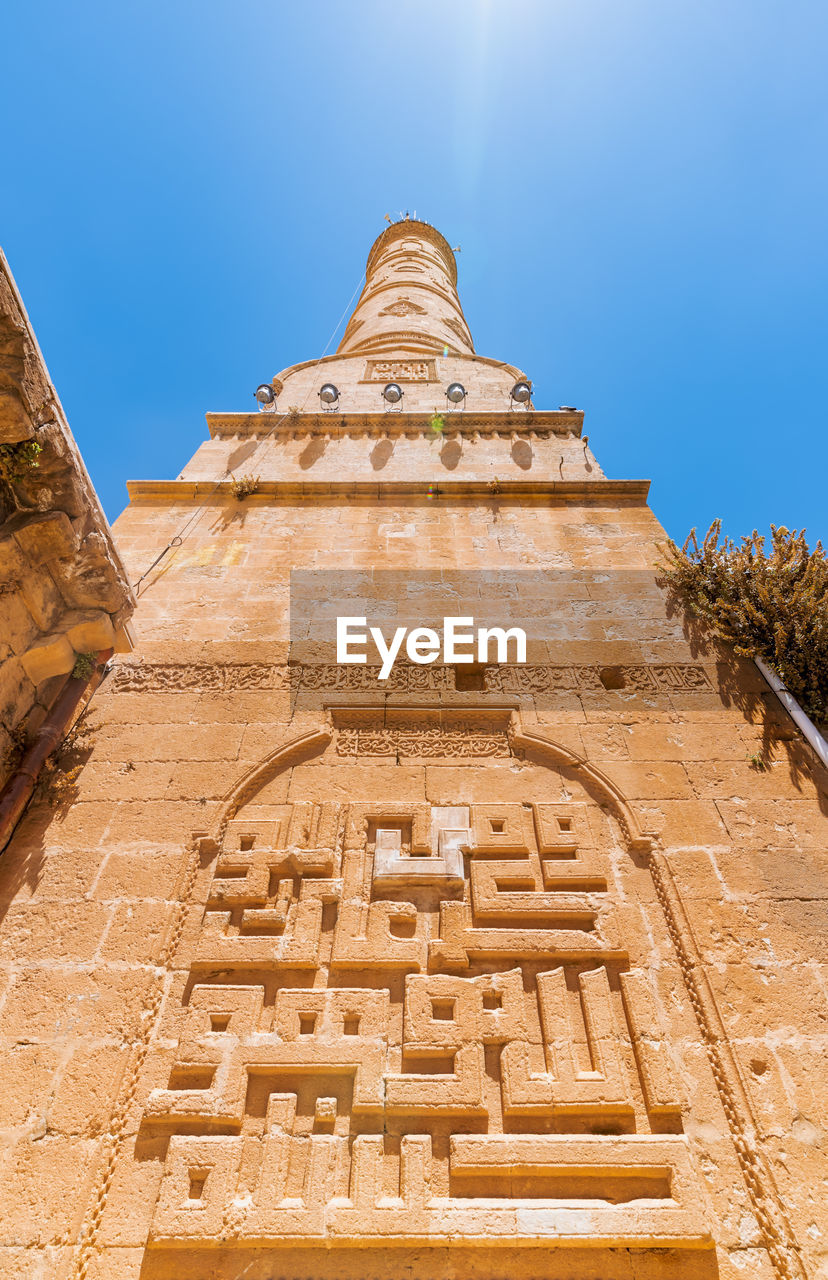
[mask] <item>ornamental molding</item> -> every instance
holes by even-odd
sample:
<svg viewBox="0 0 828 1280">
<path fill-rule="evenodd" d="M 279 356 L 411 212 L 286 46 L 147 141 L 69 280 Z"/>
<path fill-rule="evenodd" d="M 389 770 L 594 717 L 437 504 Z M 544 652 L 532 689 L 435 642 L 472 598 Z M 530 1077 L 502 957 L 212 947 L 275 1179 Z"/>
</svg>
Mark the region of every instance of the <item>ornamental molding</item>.
<svg viewBox="0 0 828 1280">
<path fill-rule="evenodd" d="M 423 316 L 427 314 L 426 309 L 405 296 L 401 296 L 399 300 L 383 308 L 378 314 L 382 316 L 390 315 L 391 316 L 401 317 L 411 315 Z"/>
<path fill-rule="evenodd" d="M 151 663 L 122 661 L 115 667 L 107 687 L 112 693 L 184 693 L 300 690 L 385 693 L 456 692 L 455 667 L 396 665 L 385 682 L 378 682 L 378 667 L 331 664 L 279 665 L 263 663 Z M 533 694 L 568 692 L 579 694 L 712 692 L 714 685 L 704 665 L 693 663 L 665 664 L 577 665 L 534 664 L 522 666 L 490 666 L 483 672 L 484 694 Z"/>
<path fill-rule="evenodd" d="M 393 724 L 378 722 L 339 728 L 335 740 L 335 753 L 341 757 L 385 757 L 421 759 L 462 759 L 502 757 L 512 755 L 507 727 L 478 720 L 455 719 L 447 723 L 432 724 L 426 715 Z"/>
<path fill-rule="evenodd" d="M 362 383 L 412 382 L 425 383 L 437 381 L 436 365 L 434 359 L 397 359 L 385 360 L 375 359 L 367 361 Z"/>
<path fill-rule="evenodd" d="M 206 418 L 211 438 L 259 437 L 280 440 L 319 434 L 329 438 L 382 435 L 421 437 L 430 433 L 431 411 L 402 411 L 370 413 L 350 413 L 343 410 L 336 414 L 318 412 L 296 413 L 208 414 Z M 446 418 L 444 434 L 456 433 L 468 437 L 483 436 L 524 437 L 545 439 L 560 435 L 581 437 L 584 412 L 575 410 L 479 412 L 468 409 L 462 412 L 443 414 Z M 399 357 L 391 355 L 385 357 L 379 354 L 368 360 L 362 383 L 386 381 L 437 381 L 432 355 L 428 353 Z M 393 380 L 376 371 L 378 365 L 401 370 Z"/>
</svg>

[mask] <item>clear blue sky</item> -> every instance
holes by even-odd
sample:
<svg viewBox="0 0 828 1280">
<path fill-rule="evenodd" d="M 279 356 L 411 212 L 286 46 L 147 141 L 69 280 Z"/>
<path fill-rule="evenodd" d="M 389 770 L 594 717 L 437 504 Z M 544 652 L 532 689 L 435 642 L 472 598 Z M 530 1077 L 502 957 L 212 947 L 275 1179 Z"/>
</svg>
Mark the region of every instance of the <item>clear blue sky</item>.
<svg viewBox="0 0 828 1280">
<path fill-rule="evenodd" d="M 3 139 L 0 235 L 94 482 L 112 518 L 126 504 L 125 479 L 174 476 L 205 434 L 205 410 L 251 410 L 253 388 L 285 365 L 319 354 L 353 289 L 386 212 L 414 209 L 460 246 L 461 296 L 479 352 L 516 362 L 535 379 L 539 407 L 573 403 L 586 410 L 586 431 L 608 475 L 652 478 L 653 509 L 676 539 L 720 514 L 734 536 L 774 520 L 826 539 L 828 212 L 828 6 L 821 0 L 341 0 L 130 3 L 10 5 L 4 16 Z"/>
</svg>

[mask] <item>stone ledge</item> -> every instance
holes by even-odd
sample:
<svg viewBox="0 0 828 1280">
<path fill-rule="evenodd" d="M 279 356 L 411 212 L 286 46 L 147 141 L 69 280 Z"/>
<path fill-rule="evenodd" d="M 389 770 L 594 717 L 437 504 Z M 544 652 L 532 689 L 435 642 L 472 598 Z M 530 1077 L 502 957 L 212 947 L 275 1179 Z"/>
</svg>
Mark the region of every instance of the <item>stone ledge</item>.
<svg viewBox="0 0 828 1280">
<path fill-rule="evenodd" d="M 243 500 L 247 503 L 265 498 L 296 498 L 306 496 L 356 497 L 417 496 L 432 498 L 436 496 L 515 497 L 532 496 L 587 497 L 593 499 L 630 498 L 646 502 L 650 480 L 616 480 L 600 479 L 585 481 L 499 480 L 495 482 L 441 479 L 439 483 L 388 481 L 260 481 L 254 494 Z M 134 480 L 126 482 L 130 498 L 196 499 L 203 502 L 215 496 L 219 500 L 232 496 L 232 481 L 152 480 Z"/>
<path fill-rule="evenodd" d="M 209 413 L 205 415 L 211 437 L 262 436 L 273 434 L 277 438 L 294 433 L 339 436 L 386 435 L 392 436 L 428 432 L 433 413 L 388 411 L 374 414 L 337 412 L 261 413 Z M 439 414 L 444 420 L 443 436 L 483 434 L 482 435 L 544 433 L 581 437 L 584 417 L 583 411 L 562 410 L 544 411 L 505 410 L 501 412 L 450 411 Z"/>
</svg>

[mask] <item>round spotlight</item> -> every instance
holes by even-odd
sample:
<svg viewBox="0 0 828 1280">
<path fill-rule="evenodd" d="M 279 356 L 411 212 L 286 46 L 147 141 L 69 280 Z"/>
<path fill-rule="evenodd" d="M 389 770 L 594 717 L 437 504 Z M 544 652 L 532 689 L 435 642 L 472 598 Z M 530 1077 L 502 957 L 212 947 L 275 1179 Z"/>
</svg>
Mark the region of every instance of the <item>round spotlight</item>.
<svg viewBox="0 0 828 1280">
<path fill-rule="evenodd" d="M 530 401 L 531 397 L 531 384 L 525 381 L 519 381 L 514 385 L 510 394 L 512 399 L 520 403 L 526 403 Z"/>
<path fill-rule="evenodd" d="M 272 387 L 268 384 L 261 384 L 256 390 L 254 394 L 256 399 L 260 405 L 269 405 L 275 402 L 276 397 Z"/>
<path fill-rule="evenodd" d="M 466 396 L 466 391 L 463 385 L 458 382 L 453 382 L 447 387 L 446 394 L 447 399 L 453 403 L 457 404 L 462 402 Z"/>
<path fill-rule="evenodd" d="M 339 398 L 339 393 L 338 389 L 334 384 L 326 383 L 321 388 L 319 392 L 319 397 L 322 402 L 326 404 L 334 404 Z"/>
<path fill-rule="evenodd" d="M 385 385 L 382 392 L 384 399 L 389 403 L 398 403 L 402 398 L 404 393 L 399 384 L 391 382 Z"/>
</svg>

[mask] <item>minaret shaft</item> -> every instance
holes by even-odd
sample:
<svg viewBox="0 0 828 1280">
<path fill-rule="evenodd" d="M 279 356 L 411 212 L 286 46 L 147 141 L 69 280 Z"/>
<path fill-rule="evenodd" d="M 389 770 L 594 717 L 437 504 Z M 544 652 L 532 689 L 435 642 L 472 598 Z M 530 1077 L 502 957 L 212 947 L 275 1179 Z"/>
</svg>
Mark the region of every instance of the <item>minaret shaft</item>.
<svg viewBox="0 0 828 1280">
<path fill-rule="evenodd" d="M 454 354 L 474 354 L 474 347 L 456 289 L 457 272 L 453 251 L 441 234 L 428 224 L 407 220 L 389 226 L 375 242 L 367 261 L 365 286 L 338 350 L 338 355 L 418 353 L 431 355 Z"/>
</svg>

